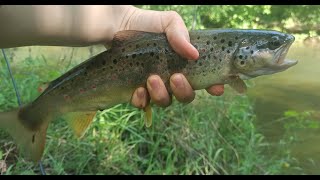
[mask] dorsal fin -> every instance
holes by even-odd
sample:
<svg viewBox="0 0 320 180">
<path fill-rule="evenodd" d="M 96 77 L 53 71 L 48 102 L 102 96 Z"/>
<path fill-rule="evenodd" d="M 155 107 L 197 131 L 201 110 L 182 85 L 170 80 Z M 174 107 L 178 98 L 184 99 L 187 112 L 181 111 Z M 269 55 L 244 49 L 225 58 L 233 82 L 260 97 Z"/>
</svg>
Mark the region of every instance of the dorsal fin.
<svg viewBox="0 0 320 180">
<path fill-rule="evenodd" d="M 146 32 L 142 31 L 128 30 L 123 30 L 125 31 L 120 31 L 115 34 L 113 39 L 112 46 L 114 47 L 118 47 L 123 46 L 127 44 L 141 39 L 142 38 L 148 38 L 146 37 L 152 38 L 156 37 L 155 34 L 159 34 L 158 33 Z"/>
</svg>

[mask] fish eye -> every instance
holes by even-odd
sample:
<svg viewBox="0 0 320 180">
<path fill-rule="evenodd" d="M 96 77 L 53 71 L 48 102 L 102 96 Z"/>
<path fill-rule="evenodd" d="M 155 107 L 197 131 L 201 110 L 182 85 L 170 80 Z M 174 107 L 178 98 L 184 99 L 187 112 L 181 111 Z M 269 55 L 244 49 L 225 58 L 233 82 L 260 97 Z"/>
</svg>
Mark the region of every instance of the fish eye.
<svg viewBox="0 0 320 180">
<path fill-rule="evenodd" d="M 274 50 L 280 46 L 281 44 L 278 36 L 273 36 L 272 39 L 273 40 L 269 42 L 269 49 Z"/>
</svg>

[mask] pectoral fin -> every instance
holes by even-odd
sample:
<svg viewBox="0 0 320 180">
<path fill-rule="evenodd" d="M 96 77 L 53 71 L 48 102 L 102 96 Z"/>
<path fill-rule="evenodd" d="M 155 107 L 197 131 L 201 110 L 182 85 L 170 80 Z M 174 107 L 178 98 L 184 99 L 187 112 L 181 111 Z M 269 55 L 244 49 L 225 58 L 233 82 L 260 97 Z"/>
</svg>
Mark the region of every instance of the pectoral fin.
<svg viewBox="0 0 320 180">
<path fill-rule="evenodd" d="M 145 126 L 147 127 L 151 127 L 152 123 L 152 110 L 151 105 L 149 102 L 145 108 L 144 109 L 145 114 L 144 112 L 144 118 Z"/>
<path fill-rule="evenodd" d="M 247 91 L 247 87 L 244 81 L 238 77 L 232 77 L 232 79 L 230 83 L 229 82 L 229 86 L 239 93 L 242 94 L 243 94 Z"/>
<path fill-rule="evenodd" d="M 67 120 L 70 126 L 73 130 L 75 135 L 79 138 L 81 138 L 84 134 L 87 129 L 92 122 L 96 114 L 96 111 L 90 111 L 88 112 L 73 112 L 69 113 L 64 116 Z"/>
</svg>

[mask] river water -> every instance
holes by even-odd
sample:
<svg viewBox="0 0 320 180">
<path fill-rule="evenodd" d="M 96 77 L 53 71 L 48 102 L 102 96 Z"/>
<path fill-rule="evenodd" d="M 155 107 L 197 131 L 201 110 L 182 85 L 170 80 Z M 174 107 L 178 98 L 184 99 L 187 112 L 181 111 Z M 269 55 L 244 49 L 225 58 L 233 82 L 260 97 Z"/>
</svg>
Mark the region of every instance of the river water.
<svg viewBox="0 0 320 180">
<path fill-rule="evenodd" d="M 320 48 L 316 48 L 306 47 L 301 44 L 293 44 L 286 58 L 295 59 L 299 61 L 297 65 L 283 72 L 269 76 L 259 77 L 253 80 L 255 86 L 248 89 L 248 94 L 254 103 L 255 112 L 257 116 L 257 126 L 260 132 L 262 132 L 269 142 L 277 144 L 284 135 L 285 131 L 284 125 L 289 122 L 280 120 L 286 110 L 291 110 L 299 112 L 314 110 L 315 111 L 320 112 L 320 52 Z M 300 140 L 292 144 L 289 148 L 293 155 L 299 161 L 304 173 L 311 174 L 320 174 L 320 130 L 304 128 L 294 132 Z M 320 113 L 317 115 L 315 115 L 311 118 L 316 121 L 320 121 Z M 293 171 L 288 173 L 299 173 Z"/>
</svg>

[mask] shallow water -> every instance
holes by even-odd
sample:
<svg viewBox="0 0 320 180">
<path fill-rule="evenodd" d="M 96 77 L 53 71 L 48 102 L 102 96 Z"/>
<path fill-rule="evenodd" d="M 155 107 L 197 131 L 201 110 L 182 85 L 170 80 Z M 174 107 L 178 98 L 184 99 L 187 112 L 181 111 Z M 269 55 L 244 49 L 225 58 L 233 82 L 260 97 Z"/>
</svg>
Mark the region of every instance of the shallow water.
<svg viewBox="0 0 320 180">
<path fill-rule="evenodd" d="M 258 119 L 257 126 L 259 129 L 266 137 L 269 142 L 277 143 L 284 136 L 284 125 L 285 121 L 278 121 L 288 109 L 300 112 L 312 110 L 320 112 L 320 49 L 307 47 L 294 43 L 287 56 L 290 59 L 295 59 L 299 61 L 297 65 L 286 71 L 271 76 L 259 77 L 254 80 L 254 87 L 250 88 L 248 92 L 249 96 L 254 102 L 255 111 Z M 301 164 L 300 165 L 305 173 L 310 174 L 320 174 L 320 129 L 300 129 L 295 132 L 299 138 L 299 143 L 295 143 L 289 148 L 293 156 L 297 158 Z M 320 116 L 311 117 L 316 121 L 320 121 Z M 298 172 L 290 172 L 294 174 Z M 312 159 L 313 163 L 309 160 Z"/>
</svg>

